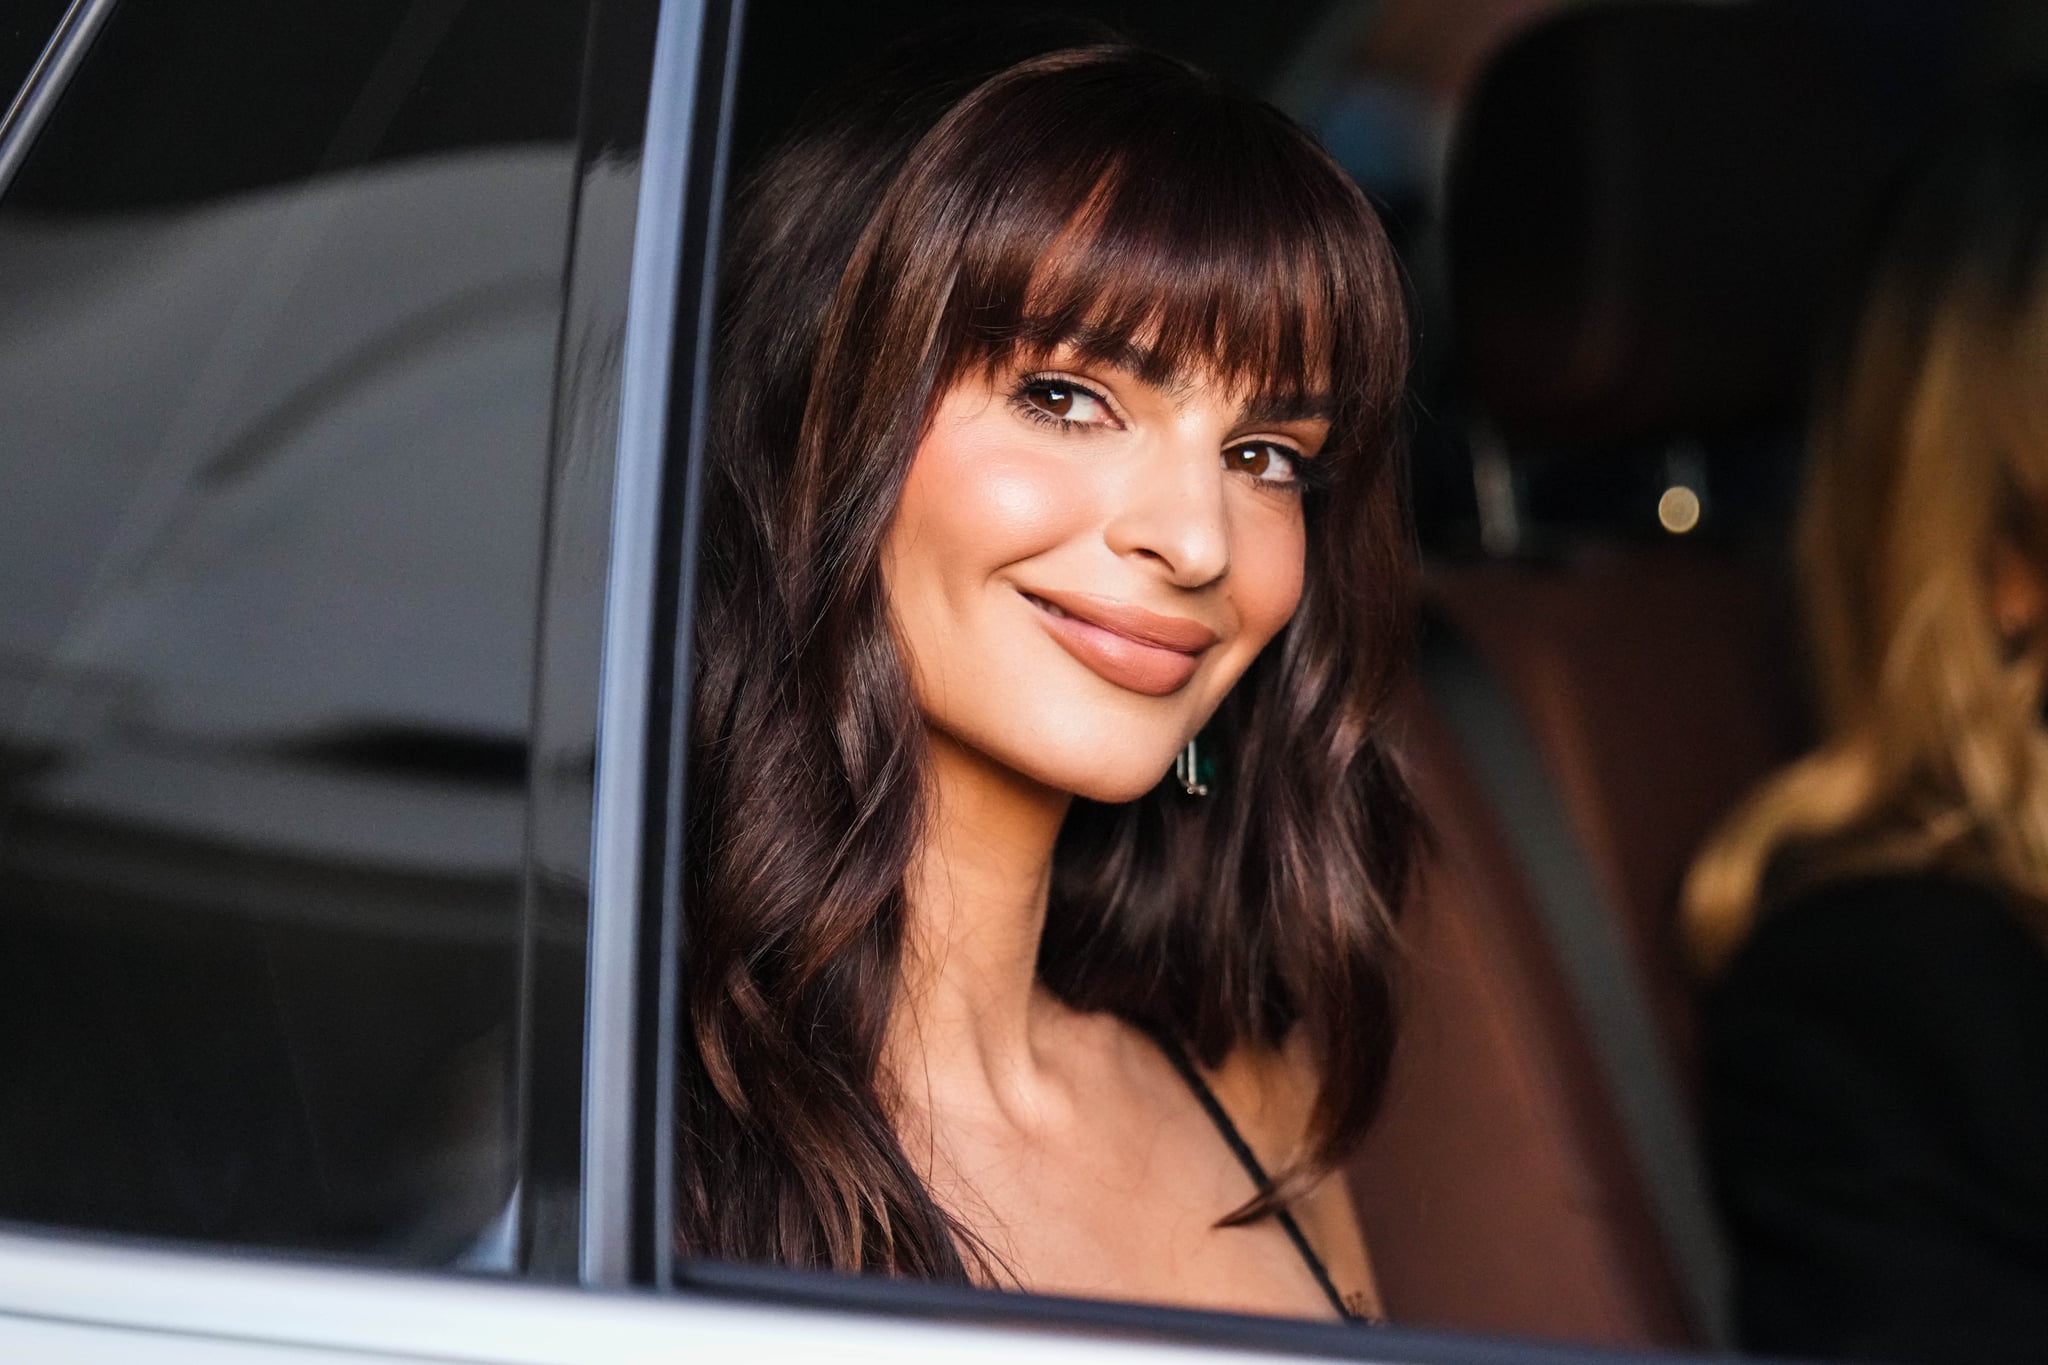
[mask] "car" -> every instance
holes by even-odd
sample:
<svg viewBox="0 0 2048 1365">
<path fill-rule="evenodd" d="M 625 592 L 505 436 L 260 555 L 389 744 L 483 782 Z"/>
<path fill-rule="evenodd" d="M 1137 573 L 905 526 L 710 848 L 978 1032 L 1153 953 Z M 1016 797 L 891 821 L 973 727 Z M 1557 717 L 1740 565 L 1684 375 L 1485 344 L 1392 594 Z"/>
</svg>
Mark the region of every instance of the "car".
<svg viewBox="0 0 2048 1365">
<path fill-rule="evenodd" d="M 679 918 L 680 743 L 715 271 L 725 198 L 809 90 L 855 53 L 954 10 L 933 0 L 830 9 L 782 0 L 379 0 L 287 7 L 256 0 L 80 0 L 25 6 L 1 26 L 0 233 L 0 1356 L 95 1361 L 851 1359 L 1553 1361 L 1725 1346 L 1725 1278 L 1689 1132 L 1671 877 L 1723 805 L 1800 739 L 1767 574 L 1750 573 L 1782 488 L 1757 478 L 1803 381 L 1795 366 L 1653 401 L 1614 352 L 1593 417 L 1523 383 L 1591 329 L 1585 297 L 1514 309 L 1554 261 L 1501 244 L 1512 171 L 1535 147 L 1660 261 L 1675 250 L 1642 185 L 1714 190 L 1632 143 L 1655 170 L 1616 185 L 1573 179 L 1571 127 L 1720 128 L 1680 106 L 1811 81 L 1784 31 L 1682 4 L 1476 6 L 1449 75 L 1371 5 L 1271 4 L 1248 34 L 1236 9 L 1184 4 L 1074 5 L 1273 91 L 1322 131 L 1383 203 L 1414 274 L 1426 348 L 1417 447 L 1432 626 L 1402 740 L 1439 838 L 1417 911 L 1415 1020 L 1385 1119 L 1351 1173 L 1397 1327 L 1372 1329 L 679 1261 L 669 1241 Z M 1875 143 L 1799 218 L 1745 224 L 1737 254 L 1848 231 L 1891 143 Z M 1571 75 L 1596 59 L 1636 73 L 1690 72 L 1595 110 Z M 1415 91 L 1464 120 L 1450 181 L 1437 184 Z M 1853 86 L 1770 154 L 1792 169 L 1858 108 Z M 1608 277 L 1637 298 L 1705 268 L 1691 258 L 1649 280 Z M 1646 794 L 1626 752 L 1690 776 Z M 1408 158 L 1375 183 L 1359 129 Z M 1590 646 L 1624 620 L 1640 649 Z M 1676 686 L 1686 723 L 1650 704 Z M 1682 491 L 1693 513 L 1645 518 Z"/>
</svg>

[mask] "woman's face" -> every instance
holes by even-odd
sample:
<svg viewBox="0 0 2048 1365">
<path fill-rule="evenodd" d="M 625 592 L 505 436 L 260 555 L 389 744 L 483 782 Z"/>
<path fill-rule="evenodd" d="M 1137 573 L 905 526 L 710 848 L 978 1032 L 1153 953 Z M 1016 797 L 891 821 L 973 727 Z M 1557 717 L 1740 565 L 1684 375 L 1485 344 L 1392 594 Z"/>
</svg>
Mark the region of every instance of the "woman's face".
<svg viewBox="0 0 2048 1365">
<path fill-rule="evenodd" d="M 1107 803 L 1132 800 L 1150 789 L 1296 607 L 1303 582 L 1305 539 L 1301 494 L 1329 428 L 1319 404 L 1274 409 L 1202 380 L 1157 387 L 1118 365 L 1082 364 L 1057 351 L 1045 363 L 974 374 L 945 395 L 913 462 L 882 556 L 886 592 L 918 704 L 936 735 L 1045 786 Z"/>
</svg>

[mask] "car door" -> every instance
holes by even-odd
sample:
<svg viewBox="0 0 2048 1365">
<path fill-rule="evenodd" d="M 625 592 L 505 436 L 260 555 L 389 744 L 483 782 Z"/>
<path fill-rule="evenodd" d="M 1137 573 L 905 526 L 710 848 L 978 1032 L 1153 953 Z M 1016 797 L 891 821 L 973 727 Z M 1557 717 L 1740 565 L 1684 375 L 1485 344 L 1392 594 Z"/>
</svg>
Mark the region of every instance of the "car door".
<svg viewBox="0 0 2048 1365">
<path fill-rule="evenodd" d="M 742 25 L 729 0 L 376 0 L 307 8 L 253 0 L 79 0 L 67 7 L 0 131 L 0 1356 L 85 1361 L 848 1359 L 1164 1359 L 1561 1360 L 1570 1352 L 1383 1331 L 673 1261 L 667 1218 L 675 999 L 678 752 L 711 294 Z"/>
</svg>

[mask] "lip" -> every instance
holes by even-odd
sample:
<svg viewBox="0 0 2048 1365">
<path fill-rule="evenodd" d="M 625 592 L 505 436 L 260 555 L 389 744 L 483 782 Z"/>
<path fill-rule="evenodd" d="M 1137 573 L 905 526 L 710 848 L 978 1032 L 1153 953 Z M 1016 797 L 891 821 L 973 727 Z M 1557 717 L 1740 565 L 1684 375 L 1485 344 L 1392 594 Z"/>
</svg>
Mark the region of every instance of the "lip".
<svg viewBox="0 0 2048 1365">
<path fill-rule="evenodd" d="M 1131 604 L 1091 594 L 1055 590 L 1019 589 L 1047 631 L 1073 657 L 1112 684 L 1145 695 L 1166 696 L 1185 686 L 1198 667 L 1200 654 L 1220 639 L 1216 631 L 1189 618 L 1163 615 Z"/>
</svg>

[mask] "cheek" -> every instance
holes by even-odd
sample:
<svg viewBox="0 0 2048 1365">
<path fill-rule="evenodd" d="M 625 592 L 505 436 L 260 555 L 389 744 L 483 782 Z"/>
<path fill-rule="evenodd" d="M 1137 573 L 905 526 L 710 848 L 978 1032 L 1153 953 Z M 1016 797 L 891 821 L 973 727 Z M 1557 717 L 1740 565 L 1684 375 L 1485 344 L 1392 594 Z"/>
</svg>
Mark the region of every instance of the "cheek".
<svg viewBox="0 0 2048 1365">
<path fill-rule="evenodd" d="M 1288 623 L 1300 602 L 1305 574 L 1306 536 L 1299 504 L 1256 517 L 1240 534 L 1233 555 L 1231 595 L 1241 629 L 1254 650 L 1263 647 Z"/>
<path fill-rule="evenodd" d="M 956 602 L 972 594 L 1003 567 L 1060 545 L 1087 522 L 1090 504 L 1086 483 L 1039 452 L 1021 451 L 996 428 L 994 412 L 954 421 L 941 420 L 918 449 L 906 482 L 886 552 L 891 591 L 934 592 Z"/>
</svg>

